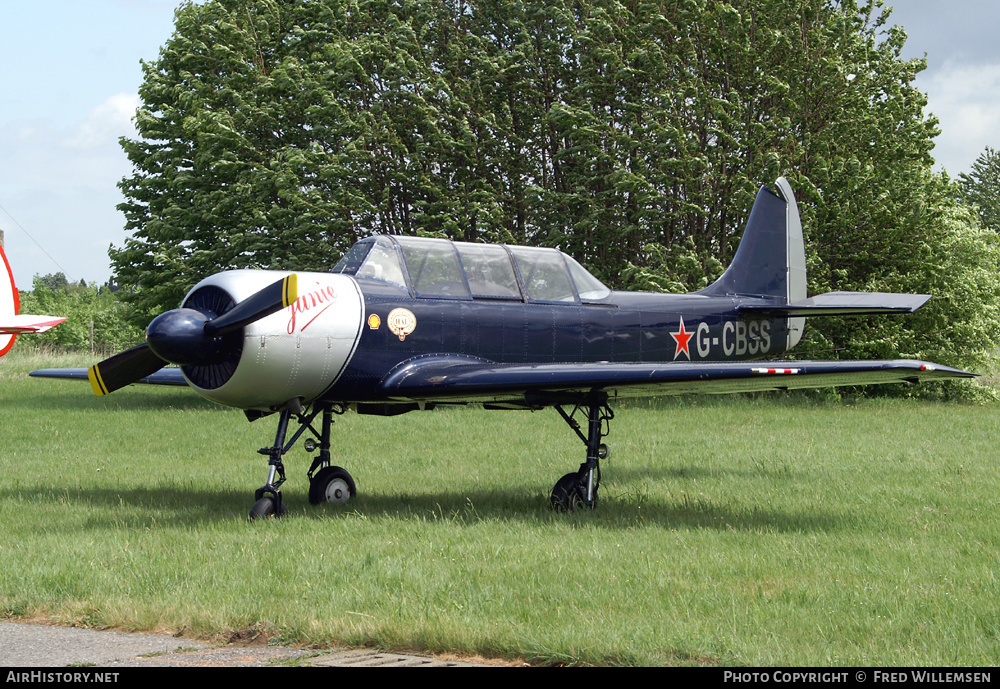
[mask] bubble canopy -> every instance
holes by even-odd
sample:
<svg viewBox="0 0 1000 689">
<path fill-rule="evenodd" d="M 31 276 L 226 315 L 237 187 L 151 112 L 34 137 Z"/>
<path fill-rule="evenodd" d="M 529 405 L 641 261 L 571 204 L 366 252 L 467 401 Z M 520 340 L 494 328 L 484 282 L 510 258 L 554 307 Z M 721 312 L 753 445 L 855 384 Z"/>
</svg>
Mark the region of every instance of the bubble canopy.
<svg viewBox="0 0 1000 689">
<path fill-rule="evenodd" d="M 352 246 L 331 271 L 381 281 L 407 291 L 417 298 L 454 299 L 487 299 L 555 303 L 598 302 L 607 298 L 612 292 L 574 259 L 557 249 L 507 245 L 454 242 L 446 239 L 381 235 L 364 239 Z"/>
</svg>

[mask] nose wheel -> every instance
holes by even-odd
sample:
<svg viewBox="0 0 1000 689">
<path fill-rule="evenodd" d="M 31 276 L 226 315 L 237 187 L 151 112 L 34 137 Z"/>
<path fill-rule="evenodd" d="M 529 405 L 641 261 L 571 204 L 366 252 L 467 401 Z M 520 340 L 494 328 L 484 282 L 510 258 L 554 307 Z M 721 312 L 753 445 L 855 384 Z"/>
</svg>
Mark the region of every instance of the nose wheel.
<svg viewBox="0 0 1000 689">
<path fill-rule="evenodd" d="M 283 516 L 287 513 L 287 508 L 274 497 L 269 495 L 261 498 L 255 502 L 250 511 L 249 515 L 251 520 L 258 519 L 271 519 Z"/>
<path fill-rule="evenodd" d="M 330 464 L 332 413 L 343 413 L 343 408 L 329 404 L 317 405 L 310 414 L 304 414 L 301 400 L 295 399 L 286 404 L 280 413 L 278 427 L 274 444 L 269 448 L 263 448 L 258 452 L 269 457 L 267 483 L 256 491 L 254 504 L 249 513 L 250 519 L 283 517 L 288 511 L 282 500 L 280 488 L 286 479 L 282 458 L 307 429 L 319 440 L 318 445 L 312 437 L 304 442 L 307 452 L 319 451 L 308 472 L 310 482 L 309 499 L 312 504 L 348 502 L 356 493 L 356 482 L 345 469 Z M 286 445 L 285 440 L 290 420 L 294 415 L 300 426 Z M 318 434 L 312 426 L 313 420 L 322 413 L 322 430 Z"/>
</svg>

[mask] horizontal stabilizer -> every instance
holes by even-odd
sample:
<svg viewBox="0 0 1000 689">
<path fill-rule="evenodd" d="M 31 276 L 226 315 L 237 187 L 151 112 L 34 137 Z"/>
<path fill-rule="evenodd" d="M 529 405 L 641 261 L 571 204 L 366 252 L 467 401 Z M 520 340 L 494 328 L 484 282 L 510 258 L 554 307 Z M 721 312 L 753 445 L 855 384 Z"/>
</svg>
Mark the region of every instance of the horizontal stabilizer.
<svg viewBox="0 0 1000 689">
<path fill-rule="evenodd" d="M 0 320 L 0 334 L 31 334 L 44 332 L 58 325 L 66 320 L 65 318 L 42 315 L 28 315 L 9 315 Z"/>
<path fill-rule="evenodd" d="M 930 299 L 930 295 L 872 292 L 831 292 L 792 302 L 786 305 L 742 305 L 737 308 L 740 313 L 751 313 L 787 317 L 861 315 L 903 313 L 912 313 L 921 307 Z"/>
</svg>

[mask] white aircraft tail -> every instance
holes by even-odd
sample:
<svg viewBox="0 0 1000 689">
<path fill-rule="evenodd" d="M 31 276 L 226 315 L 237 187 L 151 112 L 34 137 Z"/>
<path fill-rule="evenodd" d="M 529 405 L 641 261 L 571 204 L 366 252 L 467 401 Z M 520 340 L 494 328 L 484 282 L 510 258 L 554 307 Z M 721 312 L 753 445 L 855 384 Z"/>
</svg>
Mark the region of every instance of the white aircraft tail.
<svg viewBox="0 0 1000 689">
<path fill-rule="evenodd" d="M 0 258 L 3 264 L 0 270 L 0 356 L 6 354 L 12 347 L 16 338 L 19 334 L 44 332 L 66 320 L 65 318 L 40 315 L 27 315 L 19 314 L 20 306 L 19 294 L 15 285 L 11 267 L 3 250 L 0 246 Z"/>
</svg>

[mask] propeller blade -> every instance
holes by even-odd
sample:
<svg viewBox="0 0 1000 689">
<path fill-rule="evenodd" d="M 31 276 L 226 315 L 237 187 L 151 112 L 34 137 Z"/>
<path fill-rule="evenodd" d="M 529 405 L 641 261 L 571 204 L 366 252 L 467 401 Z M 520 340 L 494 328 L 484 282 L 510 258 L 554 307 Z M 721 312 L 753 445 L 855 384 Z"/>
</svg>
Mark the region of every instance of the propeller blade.
<svg viewBox="0 0 1000 689">
<path fill-rule="evenodd" d="M 171 362 L 183 365 L 203 365 L 213 363 L 220 354 L 223 343 L 219 338 L 290 305 L 297 299 L 297 274 L 291 274 L 254 294 L 220 316 L 206 321 L 206 314 L 196 309 L 180 308 L 165 312 L 152 321 L 147 330 L 147 342 L 113 356 L 91 367 L 88 371 L 88 376 L 95 394 L 102 396 L 142 379 L 158 371 Z"/>
<path fill-rule="evenodd" d="M 99 363 L 92 366 L 88 370 L 88 377 L 96 395 L 102 396 L 138 381 L 162 369 L 167 363 L 151 351 L 147 344 L 141 344 L 113 356 Z"/>
<path fill-rule="evenodd" d="M 298 297 L 297 292 L 297 275 L 293 273 L 264 288 L 238 304 L 232 309 L 206 323 L 204 329 L 205 334 L 211 337 L 225 334 L 241 328 L 248 324 L 272 314 L 294 303 Z"/>
</svg>

